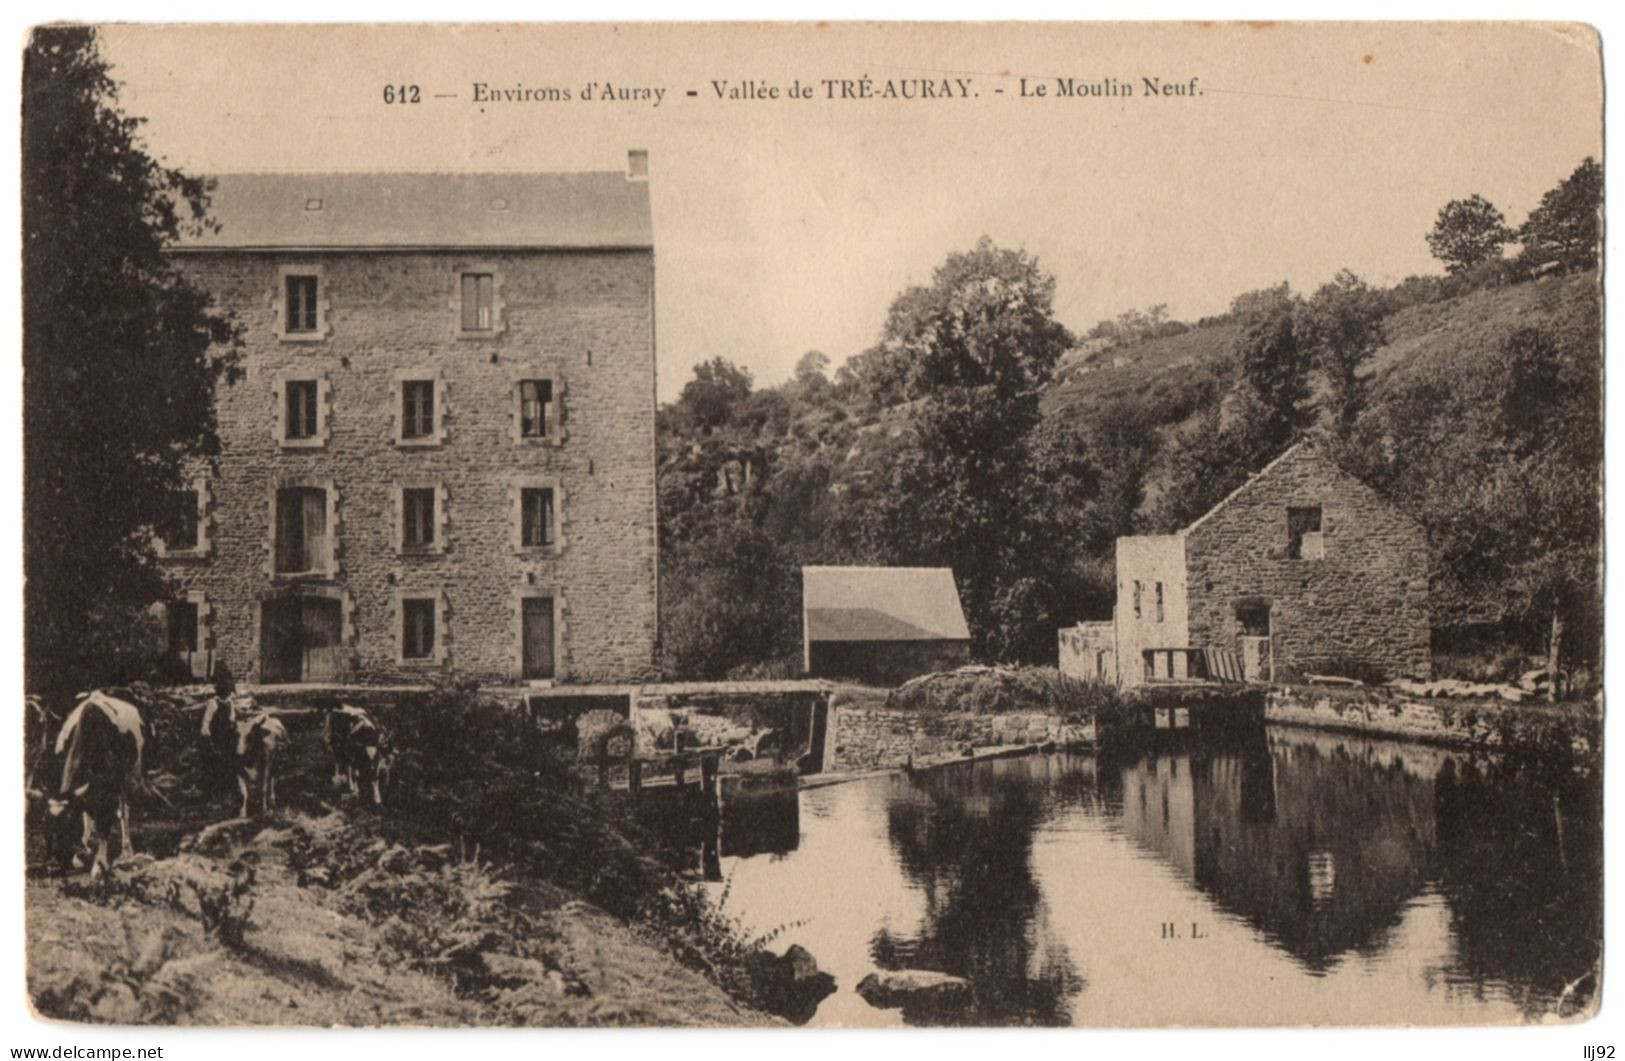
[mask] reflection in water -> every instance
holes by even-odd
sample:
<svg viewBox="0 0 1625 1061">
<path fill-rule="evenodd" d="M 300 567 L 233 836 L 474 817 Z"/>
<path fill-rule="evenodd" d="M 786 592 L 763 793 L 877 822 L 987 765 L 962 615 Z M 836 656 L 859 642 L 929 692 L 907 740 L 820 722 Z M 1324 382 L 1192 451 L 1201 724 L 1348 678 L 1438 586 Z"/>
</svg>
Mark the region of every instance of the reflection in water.
<svg viewBox="0 0 1625 1061">
<path fill-rule="evenodd" d="M 814 1023 L 882 1025 L 900 1014 L 868 1008 L 851 990 L 873 968 L 925 968 L 972 980 L 972 1002 L 957 1014 L 902 1014 L 911 1023 L 1054 1024 L 1395 1022 L 1464 1023 L 1537 1017 L 1553 1012 L 1566 987 L 1584 1005 L 1601 939 L 1600 786 L 1595 778 L 1510 767 L 1420 746 L 1272 728 L 1241 744 L 1190 745 L 1122 756 L 1058 755 L 967 764 L 905 778 L 881 778 L 801 792 L 797 847 L 781 811 L 740 819 L 761 823 L 773 857 L 722 858 L 735 914 L 762 931 L 808 918 L 780 941 L 803 943 L 839 981 Z"/>
<path fill-rule="evenodd" d="M 883 968 L 924 968 L 966 977 L 972 984 L 971 1003 L 956 1013 L 935 1015 L 939 1023 L 1063 1025 L 1070 1022 L 1068 1000 L 1083 986 L 1064 945 L 1047 927 L 1048 911 L 1031 871 L 1031 848 L 1036 827 L 1048 814 L 1048 801 L 1084 791 L 1091 778 L 1085 771 L 1063 769 L 1056 757 L 1041 757 L 927 772 L 905 798 L 893 800 L 887 807 L 887 830 L 903 872 L 926 896 L 927 931 L 899 936 L 884 927 L 875 934 L 871 948 L 875 964 Z"/>
</svg>

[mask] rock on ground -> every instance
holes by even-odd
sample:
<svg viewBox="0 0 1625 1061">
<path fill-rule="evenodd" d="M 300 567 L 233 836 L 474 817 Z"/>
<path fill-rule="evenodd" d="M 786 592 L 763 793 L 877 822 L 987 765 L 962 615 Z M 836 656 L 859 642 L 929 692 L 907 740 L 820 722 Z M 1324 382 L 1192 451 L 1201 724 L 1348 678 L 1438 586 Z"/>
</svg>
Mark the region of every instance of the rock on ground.
<svg viewBox="0 0 1625 1061">
<path fill-rule="evenodd" d="M 948 974 L 926 970 L 882 970 L 868 975 L 857 985 L 856 992 L 873 1006 L 880 1008 L 913 1007 L 917 1005 L 939 1005 L 960 1000 L 968 993 L 970 985 L 966 979 Z"/>
</svg>

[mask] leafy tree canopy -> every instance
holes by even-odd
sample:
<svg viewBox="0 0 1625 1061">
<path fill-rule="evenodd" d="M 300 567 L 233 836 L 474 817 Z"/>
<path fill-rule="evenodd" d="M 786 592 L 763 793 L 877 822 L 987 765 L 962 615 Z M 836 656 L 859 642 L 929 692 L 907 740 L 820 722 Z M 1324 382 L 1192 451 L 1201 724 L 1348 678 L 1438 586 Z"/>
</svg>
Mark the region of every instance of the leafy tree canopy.
<svg viewBox="0 0 1625 1061">
<path fill-rule="evenodd" d="M 48 691 L 111 679 L 113 652 L 107 647 L 126 633 L 133 613 L 166 594 L 152 557 L 151 533 L 178 525 L 176 497 L 187 461 L 217 451 L 213 399 L 216 382 L 235 373 L 236 327 L 171 263 L 164 250 L 184 233 L 207 225 L 207 184 L 153 160 L 138 140 L 141 120 L 123 115 L 93 28 L 64 26 L 33 30 L 24 57 L 22 165 L 23 216 L 26 650 L 29 684 Z"/>
<path fill-rule="evenodd" d="M 1503 213 L 1481 195 L 1474 194 L 1465 199 L 1453 200 L 1440 209 L 1434 228 L 1425 236 L 1431 252 L 1454 275 L 1487 261 L 1499 258 L 1503 247 L 1514 238 L 1514 233 L 1507 227 Z"/>
<path fill-rule="evenodd" d="M 1603 179 L 1601 167 L 1589 156 L 1558 186 L 1547 192 L 1521 228 L 1518 235 L 1524 246 L 1524 256 L 1536 265 L 1556 261 L 1565 269 L 1571 270 L 1595 267 L 1600 244 Z"/>
</svg>

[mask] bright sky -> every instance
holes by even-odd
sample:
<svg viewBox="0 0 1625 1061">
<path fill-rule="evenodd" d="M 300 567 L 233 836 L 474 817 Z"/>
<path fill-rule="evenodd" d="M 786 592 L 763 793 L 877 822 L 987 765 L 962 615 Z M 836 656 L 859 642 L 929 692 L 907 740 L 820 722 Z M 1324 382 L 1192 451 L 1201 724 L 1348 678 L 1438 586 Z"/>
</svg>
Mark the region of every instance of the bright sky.
<svg viewBox="0 0 1625 1061">
<path fill-rule="evenodd" d="M 1438 24 L 1222 26 L 1175 25 L 771 26 L 257 28 L 113 27 L 104 36 L 128 112 L 146 117 L 149 148 L 190 172 L 369 170 L 570 171 L 623 168 L 628 147 L 649 149 L 657 258 L 657 332 L 662 400 L 675 396 L 698 360 L 724 355 L 770 384 L 786 378 L 802 352 L 821 348 L 837 363 L 875 341 L 893 296 L 982 235 L 1032 251 L 1058 279 L 1057 315 L 1079 332 L 1103 317 L 1164 302 L 1182 320 L 1222 311 L 1233 294 L 1285 279 L 1309 289 L 1345 266 L 1379 283 L 1437 269 L 1422 238 L 1445 201 L 1477 192 L 1499 205 L 1514 225 L 1588 154 L 1601 156 L 1601 77 L 1594 36 L 1580 28 Z M 947 100 L 826 100 L 823 79 L 968 79 L 972 98 Z M 586 82 L 664 89 L 662 102 L 473 103 L 475 81 L 497 88 L 568 87 L 576 98 Z M 758 79 L 786 88 L 796 79 L 815 88 L 813 100 L 718 101 L 711 82 Z M 1133 98 L 1055 99 L 1057 77 L 1134 85 Z M 1142 77 L 1199 88 L 1197 97 L 1145 98 Z M 384 84 L 421 85 L 423 104 L 384 105 Z M 1020 98 L 1021 76 L 1050 95 Z"/>
</svg>

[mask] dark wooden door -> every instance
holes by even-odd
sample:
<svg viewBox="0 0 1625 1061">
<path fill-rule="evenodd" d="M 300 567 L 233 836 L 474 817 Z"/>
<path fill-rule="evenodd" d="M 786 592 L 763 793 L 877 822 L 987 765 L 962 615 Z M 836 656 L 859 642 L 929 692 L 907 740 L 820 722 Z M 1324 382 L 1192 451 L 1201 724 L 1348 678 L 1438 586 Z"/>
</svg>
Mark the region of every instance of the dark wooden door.
<svg viewBox="0 0 1625 1061">
<path fill-rule="evenodd" d="M 339 678 L 341 609 L 339 601 L 317 598 L 306 598 L 301 603 L 301 640 L 302 654 L 301 681 L 333 681 Z"/>
<path fill-rule="evenodd" d="M 549 598 L 524 598 L 522 605 L 522 678 L 527 679 L 551 679 L 555 676 L 553 599 Z"/>
</svg>

